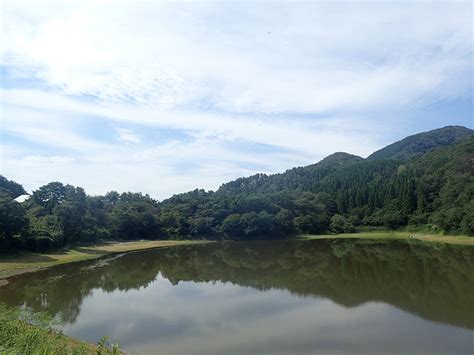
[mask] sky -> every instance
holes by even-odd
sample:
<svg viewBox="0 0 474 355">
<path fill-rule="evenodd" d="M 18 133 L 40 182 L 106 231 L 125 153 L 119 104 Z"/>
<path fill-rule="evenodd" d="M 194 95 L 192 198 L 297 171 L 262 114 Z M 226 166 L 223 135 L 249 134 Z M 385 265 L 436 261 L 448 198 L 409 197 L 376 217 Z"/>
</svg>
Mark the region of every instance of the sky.
<svg viewBox="0 0 474 355">
<path fill-rule="evenodd" d="M 160 200 L 178 193 L 200 188 L 215 190 L 224 182 L 258 173 L 277 173 L 296 166 L 312 164 L 335 152 L 343 151 L 364 157 L 386 145 L 412 134 L 449 125 L 459 125 L 474 128 L 473 2 L 385 1 L 253 2 L 143 1 L 42 1 L 2 0 L 0 4 L 0 174 L 21 183 L 30 192 L 53 180 L 84 187 L 89 194 L 102 194 L 110 190 L 142 192 Z"/>
</svg>

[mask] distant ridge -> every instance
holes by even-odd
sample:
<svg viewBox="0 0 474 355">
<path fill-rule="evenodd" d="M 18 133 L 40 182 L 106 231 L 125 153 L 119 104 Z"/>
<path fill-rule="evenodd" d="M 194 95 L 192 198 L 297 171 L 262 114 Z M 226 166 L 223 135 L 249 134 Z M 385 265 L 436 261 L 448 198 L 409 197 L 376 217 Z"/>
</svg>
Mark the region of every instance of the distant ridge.
<svg viewBox="0 0 474 355">
<path fill-rule="evenodd" d="M 336 152 L 326 157 L 316 164 L 325 165 L 323 164 L 342 165 L 349 163 L 365 160 L 362 157 L 343 152 Z"/>
<path fill-rule="evenodd" d="M 367 159 L 370 160 L 392 159 L 406 161 L 412 158 L 423 154 L 440 147 L 450 145 L 470 136 L 474 135 L 474 130 L 461 126 L 447 126 L 442 128 L 416 134 L 405 138 L 399 141 L 389 145 L 371 154 Z"/>
</svg>

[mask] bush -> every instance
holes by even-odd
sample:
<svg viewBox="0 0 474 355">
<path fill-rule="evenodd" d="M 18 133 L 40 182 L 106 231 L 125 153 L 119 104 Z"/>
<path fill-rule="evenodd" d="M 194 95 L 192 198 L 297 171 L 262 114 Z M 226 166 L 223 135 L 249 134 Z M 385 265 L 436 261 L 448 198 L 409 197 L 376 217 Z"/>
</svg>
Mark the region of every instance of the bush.
<svg viewBox="0 0 474 355">
<path fill-rule="evenodd" d="M 382 217 L 383 223 L 384 226 L 390 229 L 395 229 L 406 224 L 406 217 L 404 217 L 400 211 L 390 210 L 389 210 L 384 213 Z"/>
<path fill-rule="evenodd" d="M 355 231 L 353 224 L 348 221 L 344 216 L 337 214 L 331 218 L 330 228 L 331 232 L 336 233 L 350 233 Z"/>
</svg>

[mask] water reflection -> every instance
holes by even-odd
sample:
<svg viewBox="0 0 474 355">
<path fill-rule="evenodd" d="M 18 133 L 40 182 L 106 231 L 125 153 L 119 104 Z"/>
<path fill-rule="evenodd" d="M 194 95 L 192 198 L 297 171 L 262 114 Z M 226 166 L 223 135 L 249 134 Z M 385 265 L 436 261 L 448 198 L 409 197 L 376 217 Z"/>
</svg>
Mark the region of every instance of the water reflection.
<svg viewBox="0 0 474 355">
<path fill-rule="evenodd" d="M 474 267 L 474 248 L 416 243 L 335 240 L 331 241 L 281 241 L 245 243 L 227 243 L 187 246 L 129 254 L 118 258 L 65 266 L 15 278 L 10 284 L 0 290 L 0 300 L 12 305 L 24 305 L 36 310 L 46 310 L 63 318 L 67 323 L 65 333 L 94 342 L 104 333 L 121 342 L 126 349 L 148 353 L 227 353 L 356 353 L 470 353 L 474 348 Z"/>
</svg>

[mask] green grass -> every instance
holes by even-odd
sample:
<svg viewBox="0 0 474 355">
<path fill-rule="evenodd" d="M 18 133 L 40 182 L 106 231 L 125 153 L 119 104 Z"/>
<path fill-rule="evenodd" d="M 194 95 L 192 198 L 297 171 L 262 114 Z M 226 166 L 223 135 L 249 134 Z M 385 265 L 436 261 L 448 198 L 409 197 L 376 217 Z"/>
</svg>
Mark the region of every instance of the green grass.
<svg viewBox="0 0 474 355">
<path fill-rule="evenodd" d="M 58 250 L 42 253 L 25 252 L 25 251 L 20 252 L 0 253 L 0 287 L 2 279 L 15 275 L 57 265 L 98 258 L 109 254 L 134 251 L 164 247 L 194 243 L 202 243 L 202 241 L 141 241 L 104 243 L 95 245 Z"/>
<path fill-rule="evenodd" d="M 298 237 L 301 239 L 332 239 L 345 238 L 368 239 L 376 239 L 378 240 L 389 239 L 416 240 L 430 242 L 437 242 L 453 244 L 470 245 L 474 245 L 474 237 L 433 234 L 429 234 L 417 232 L 395 231 L 376 231 L 372 232 L 349 233 L 343 234 L 319 235 L 305 235 Z"/>
<path fill-rule="evenodd" d="M 97 345 L 88 344 L 66 336 L 62 334 L 59 330 L 60 323 L 49 315 L 45 313 L 33 313 L 25 310 L 8 308 L 4 305 L 0 303 L 0 354 L 36 354 L 40 355 L 45 354 L 71 354 L 75 355 L 96 354 L 122 354 L 118 346 L 108 346 L 106 337 L 100 339 Z"/>
</svg>

